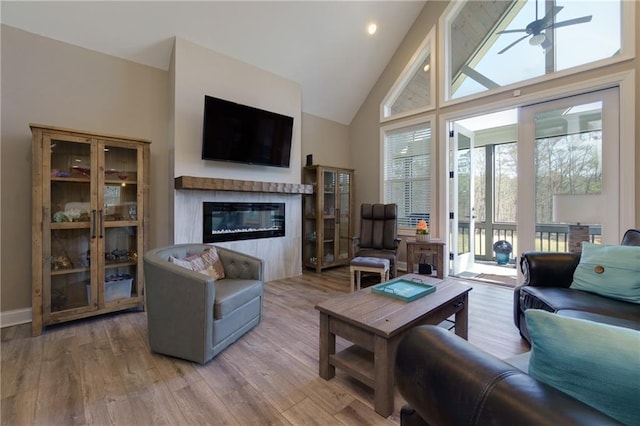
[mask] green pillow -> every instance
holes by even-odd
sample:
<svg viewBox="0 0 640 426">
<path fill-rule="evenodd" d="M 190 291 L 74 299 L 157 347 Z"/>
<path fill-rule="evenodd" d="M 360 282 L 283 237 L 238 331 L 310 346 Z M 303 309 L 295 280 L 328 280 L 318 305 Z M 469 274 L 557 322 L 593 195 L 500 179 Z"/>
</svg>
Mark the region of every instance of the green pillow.
<svg viewBox="0 0 640 426">
<path fill-rule="evenodd" d="M 525 314 L 532 345 L 529 367 L 529 374 L 536 379 L 562 391 L 627 425 L 640 425 L 640 331 L 574 318 L 564 317 L 541 310 L 528 309 Z"/>
<path fill-rule="evenodd" d="M 584 242 L 582 246 L 582 252 L 580 261 L 574 273 L 573 280 L 570 288 L 582 290 L 615 299 L 636 303 L 640 303 L 640 246 L 608 245 L 593 244 Z"/>
</svg>

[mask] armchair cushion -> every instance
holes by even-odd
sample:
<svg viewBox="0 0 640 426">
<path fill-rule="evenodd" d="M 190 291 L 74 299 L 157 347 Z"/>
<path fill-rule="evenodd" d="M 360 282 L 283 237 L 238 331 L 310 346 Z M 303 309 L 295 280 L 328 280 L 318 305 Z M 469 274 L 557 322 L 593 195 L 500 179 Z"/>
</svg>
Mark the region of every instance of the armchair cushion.
<svg viewBox="0 0 640 426">
<path fill-rule="evenodd" d="M 640 357 L 638 351 L 640 340 L 640 332 L 621 327 L 617 327 L 586 320 L 565 317 L 538 310 L 529 310 L 525 312 L 532 344 L 532 349 L 529 366 L 529 372 L 531 376 L 599 410 L 625 424 L 639 424 L 640 414 L 640 387 Z"/>
<path fill-rule="evenodd" d="M 585 242 L 583 245 L 581 259 L 574 273 L 573 280 L 570 288 L 581 290 L 611 298 L 640 304 L 640 247 L 636 246 L 614 245 L 600 245 Z"/>
<path fill-rule="evenodd" d="M 183 259 L 179 259 L 173 256 L 169 256 L 169 261 L 181 267 L 207 275 L 216 280 L 225 278 L 224 269 L 222 263 L 215 247 L 205 248 L 203 252 L 191 255 Z"/>
<path fill-rule="evenodd" d="M 397 206 L 394 204 L 363 204 L 361 207 L 361 225 L 360 246 L 364 248 L 370 248 L 379 250 L 384 249 L 393 251 L 397 249 L 397 227 L 396 223 L 397 217 Z"/>
<path fill-rule="evenodd" d="M 216 282 L 216 293 L 214 305 L 214 319 L 220 319 L 231 313 L 243 305 L 254 299 L 262 296 L 263 290 L 263 286 L 260 281 L 243 279 L 233 279 L 233 284 L 224 280 Z"/>
</svg>

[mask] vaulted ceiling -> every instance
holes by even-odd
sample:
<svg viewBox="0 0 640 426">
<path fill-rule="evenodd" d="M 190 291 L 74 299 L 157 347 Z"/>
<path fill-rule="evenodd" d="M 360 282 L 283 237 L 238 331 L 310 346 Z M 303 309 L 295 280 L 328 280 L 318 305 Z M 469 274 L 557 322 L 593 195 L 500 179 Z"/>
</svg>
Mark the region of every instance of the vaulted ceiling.
<svg viewBox="0 0 640 426">
<path fill-rule="evenodd" d="M 116 2 L 2 1 L 0 17 L 3 24 L 82 47 L 162 69 L 168 69 L 171 54 L 173 37 L 177 36 L 248 63 L 301 84 L 303 111 L 345 124 L 349 124 L 423 7 L 425 1 L 342 1 L 338 2 L 288 1 L 232 1 L 222 2 L 214 1 L 192 2 L 164 1 Z M 379 30 L 372 36 L 366 33 L 368 22 L 376 22 Z"/>
</svg>

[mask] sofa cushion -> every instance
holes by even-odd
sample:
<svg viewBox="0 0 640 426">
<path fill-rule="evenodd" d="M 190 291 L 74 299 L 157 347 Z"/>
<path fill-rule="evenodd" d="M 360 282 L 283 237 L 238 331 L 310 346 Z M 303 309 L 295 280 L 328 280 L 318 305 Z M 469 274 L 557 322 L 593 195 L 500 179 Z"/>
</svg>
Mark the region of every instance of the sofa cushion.
<svg viewBox="0 0 640 426">
<path fill-rule="evenodd" d="M 625 424 L 637 424 L 640 417 L 640 387 L 640 356 L 638 350 L 640 343 L 640 332 L 581 319 L 569 318 L 553 314 L 540 310 L 527 310 L 525 314 L 531 339 L 532 347 L 529 370 L 531 376 L 572 396 Z"/>
<path fill-rule="evenodd" d="M 169 256 L 169 261 L 177 265 L 209 276 L 215 280 L 223 279 L 225 276 L 223 265 L 215 247 L 205 248 L 203 252 L 188 256 L 186 258 L 180 259 L 173 256 Z"/>
<path fill-rule="evenodd" d="M 588 292 L 566 288 L 524 286 L 520 288 L 519 301 L 520 308 L 524 311 L 528 309 L 542 309 L 551 312 L 556 312 L 560 310 L 572 310 L 590 312 L 603 315 L 635 321 L 640 321 L 640 310 L 637 304 L 612 299 Z"/>
<path fill-rule="evenodd" d="M 634 246 L 593 244 L 585 242 L 582 247 L 581 259 L 574 273 L 573 280 L 570 288 L 581 290 L 620 300 L 636 303 L 640 303 L 640 247 Z"/>
<path fill-rule="evenodd" d="M 237 279 L 227 278 L 216 283 L 215 288 L 214 315 L 214 319 L 221 319 L 241 306 L 258 297 L 262 296 L 263 292 L 263 284 L 261 281 L 248 279 Z"/>
</svg>

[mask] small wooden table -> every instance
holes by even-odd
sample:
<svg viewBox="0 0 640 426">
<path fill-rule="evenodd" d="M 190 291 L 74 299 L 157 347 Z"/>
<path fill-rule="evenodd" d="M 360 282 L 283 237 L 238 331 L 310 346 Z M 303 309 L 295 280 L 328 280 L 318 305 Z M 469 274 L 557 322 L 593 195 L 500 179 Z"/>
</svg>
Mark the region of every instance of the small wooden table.
<svg viewBox="0 0 640 426">
<path fill-rule="evenodd" d="M 394 405 L 394 382 L 393 373 L 396 348 L 405 331 L 415 326 L 425 324 L 438 324 L 455 314 L 455 333 L 466 339 L 468 331 L 468 293 L 472 288 L 467 282 L 456 279 L 441 280 L 415 274 L 407 274 L 399 278 L 412 279 L 437 286 L 437 290 L 433 293 L 408 303 L 387 296 L 374 293 L 368 288 L 332 298 L 315 306 L 320 312 L 319 375 L 327 381 L 335 376 L 335 367 L 339 367 L 357 380 L 374 389 L 374 407 L 376 412 L 385 417 L 393 413 Z M 354 345 L 336 354 L 336 336 L 340 336 L 354 343 Z"/>
<path fill-rule="evenodd" d="M 422 255 L 423 254 L 435 258 L 435 267 L 437 271 L 437 277 L 441 279 L 444 277 L 444 247 L 445 243 L 441 241 L 429 241 L 421 242 L 413 240 L 407 240 L 406 244 L 407 246 L 407 273 L 412 275 L 415 257 L 418 254 Z"/>
</svg>

